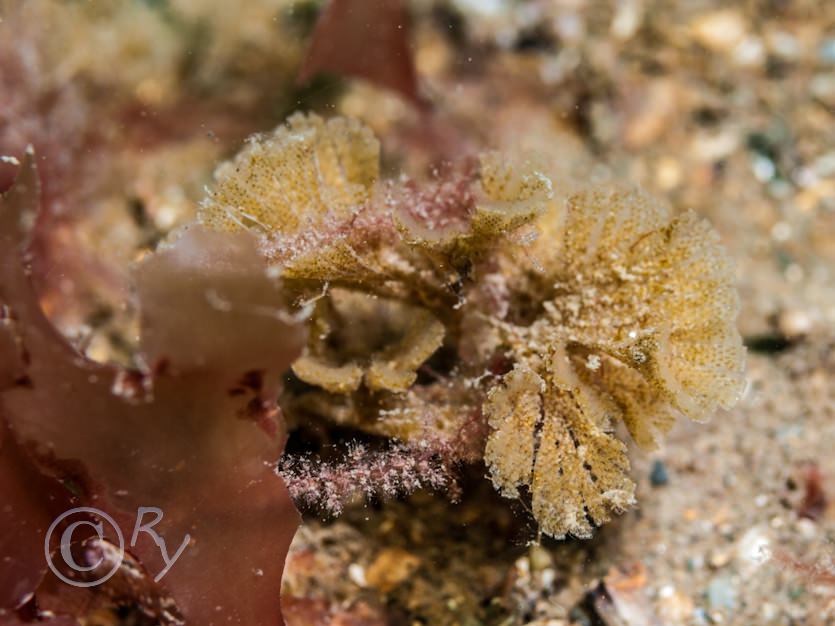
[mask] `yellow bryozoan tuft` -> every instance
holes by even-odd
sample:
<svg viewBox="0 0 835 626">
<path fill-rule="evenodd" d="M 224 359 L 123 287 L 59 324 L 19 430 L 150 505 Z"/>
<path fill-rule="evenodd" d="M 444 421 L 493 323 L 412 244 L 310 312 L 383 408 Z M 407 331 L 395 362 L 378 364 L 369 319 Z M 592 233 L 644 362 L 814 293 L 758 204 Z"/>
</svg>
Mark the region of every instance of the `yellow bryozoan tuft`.
<svg viewBox="0 0 835 626">
<path fill-rule="evenodd" d="M 689 212 L 673 219 L 664 206 L 640 191 L 617 189 L 579 191 L 553 206 L 540 222 L 541 233 L 530 252 L 539 267 L 515 268 L 512 274 L 526 303 L 537 301 L 498 323 L 497 343 L 511 352 L 514 368 L 489 394 L 485 409 L 492 429 L 485 455 L 495 486 L 507 496 L 516 496 L 519 485 L 530 488 L 534 514 L 549 535 L 589 536 L 593 524 L 601 524 L 633 501 L 634 485 L 627 475 L 626 446 L 610 433 L 615 422 L 622 419 L 637 443 L 646 448 L 654 446 L 658 435 L 668 431 L 677 412 L 699 421 L 708 418 L 718 406 L 730 408 L 743 388 L 744 349 L 735 326 L 738 304 L 731 263 L 708 224 Z"/>
<path fill-rule="evenodd" d="M 284 393 L 284 410 L 299 415 L 311 413 L 413 444 L 444 441 L 447 449 L 468 457 L 467 446 L 478 446 L 497 489 L 507 497 L 528 497 L 543 533 L 583 537 L 635 500 L 625 445 L 612 432 L 621 419 L 639 446 L 652 447 L 679 413 L 696 420 L 707 419 L 717 407 L 732 407 L 742 389 L 744 352 L 735 324 L 738 306 L 731 262 L 710 226 L 690 212 L 673 218 L 666 206 L 636 189 L 586 187 L 560 195 L 553 190 L 546 159 L 514 159 L 493 151 L 427 181 L 379 180 L 379 142 L 357 121 L 296 115 L 272 134 L 254 137 L 234 160 L 217 169 L 217 187 L 203 203 L 199 220 L 218 229 L 255 231 L 277 276 L 302 299 L 315 301 L 308 350 L 292 367 L 305 386 Z M 467 435 L 474 420 L 490 427 L 486 440 Z"/>
<path fill-rule="evenodd" d="M 230 162 L 222 164 L 215 172 L 216 188 L 203 203 L 199 218 L 202 223 L 223 230 L 258 229 L 265 234 L 289 235 L 307 227 L 321 225 L 328 216 L 347 216 L 368 199 L 372 186 L 379 176 L 379 143 L 368 128 L 356 121 L 337 118 L 325 121 L 318 117 L 296 114 L 289 118 L 286 126 L 281 126 L 271 135 L 257 135 L 250 138 L 245 148 Z"/>
</svg>

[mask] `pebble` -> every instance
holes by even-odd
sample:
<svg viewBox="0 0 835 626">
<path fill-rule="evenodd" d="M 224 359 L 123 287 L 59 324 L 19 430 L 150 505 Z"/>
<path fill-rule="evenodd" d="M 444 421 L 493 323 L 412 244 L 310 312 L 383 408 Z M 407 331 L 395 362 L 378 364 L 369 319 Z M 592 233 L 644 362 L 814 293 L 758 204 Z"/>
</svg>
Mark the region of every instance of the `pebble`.
<svg viewBox="0 0 835 626">
<path fill-rule="evenodd" d="M 768 191 L 770 195 L 777 199 L 787 199 L 793 194 L 794 190 L 791 184 L 786 180 L 780 177 L 773 177 L 768 183 Z"/>
<path fill-rule="evenodd" d="M 365 576 L 365 572 L 362 566 L 357 563 L 352 563 L 348 568 L 348 576 L 351 581 L 355 584 L 361 587 L 365 587 L 367 583 Z"/>
<path fill-rule="evenodd" d="M 657 611 L 659 617 L 669 623 L 683 623 L 693 614 L 694 608 L 693 600 L 688 596 L 670 586 L 665 586 L 661 591 L 659 595 L 661 596 L 657 604 Z"/>
<path fill-rule="evenodd" d="M 796 523 L 796 528 L 799 535 L 805 540 L 810 540 L 815 539 L 818 533 L 818 525 L 813 520 L 806 518 L 799 518 Z"/>
<path fill-rule="evenodd" d="M 740 67 L 760 67 L 764 62 L 766 57 L 764 44 L 760 38 L 755 36 L 747 36 L 736 46 L 733 52 L 733 60 L 736 65 Z"/>
<path fill-rule="evenodd" d="M 667 485 L 669 481 L 669 477 L 665 466 L 663 462 L 657 459 L 653 464 L 650 474 L 650 481 L 653 486 L 660 486 Z"/>
<path fill-rule="evenodd" d="M 768 532 L 766 528 L 762 526 L 755 526 L 750 529 L 741 537 L 736 546 L 736 554 L 743 572 L 751 573 L 769 559 L 768 547 L 770 544 L 770 540 Z"/>
<path fill-rule="evenodd" d="M 790 263 L 785 269 L 784 274 L 787 280 L 791 283 L 798 283 L 802 281 L 804 277 L 804 272 L 802 268 L 798 264 L 794 263 Z"/>
<path fill-rule="evenodd" d="M 776 618 L 778 614 L 778 608 L 773 604 L 767 602 L 762 605 L 761 612 L 763 618 L 770 621 Z"/>
<path fill-rule="evenodd" d="M 772 33 L 769 38 L 769 47 L 774 54 L 788 60 L 794 60 L 799 56 L 801 49 L 798 41 L 796 37 L 787 31 L 778 31 Z"/>
<path fill-rule="evenodd" d="M 695 159 L 702 161 L 716 161 L 725 158 L 735 151 L 740 145 L 740 136 L 736 129 L 729 128 L 723 130 L 718 133 L 695 133 L 691 141 L 690 152 Z"/>
<path fill-rule="evenodd" d="M 812 165 L 812 168 L 817 176 L 821 178 L 825 178 L 835 174 L 835 151 L 830 151 L 816 158 Z"/>
<path fill-rule="evenodd" d="M 514 571 L 516 580 L 526 585 L 531 579 L 531 566 L 529 558 L 527 556 L 523 556 L 514 561 Z"/>
<path fill-rule="evenodd" d="M 420 558 L 400 548 L 388 548 L 383 550 L 365 572 L 365 578 L 368 584 L 385 593 L 392 590 L 411 576 L 420 564 Z"/>
<path fill-rule="evenodd" d="M 707 597 L 709 605 L 713 609 L 719 609 L 726 608 L 731 609 L 736 606 L 736 590 L 727 576 L 715 576 L 709 583 L 707 589 Z"/>
<path fill-rule="evenodd" d="M 729 552 L 724 550 L 716 550 L 711 553 L 708 560 L 709 565 L 713 568 L 716 569 L 722 568 L 730 562 L 731 556 Z"/>
<path fill-rule="evenodd" d="M 835 74 L 830 73 L 818 74 L 814 76 L 810 82 L 809 89 L 810 93 L 828 106 L 835 106 Z"/>
<path fill-rule="evenodd" d="M 771 237 L 777 242 L 785 242 L 792 236 L 792 229 L 789 223 L 782 221 L 777 221 L 771 229 Z"/>
<path fill-rule="evenodd" d="M 660 158 L 655 167 L 656 175 L 656 183 L 664 190 L 668 191 L 678 186 L 683 181 L 683 171 L 678 161 L 672 157 L 667 156 Z"/>
<path fill-rule="evenodd" d="M 555 570 L 551 568 L 547 568 L 542 571 L 541 578 L 541 584 L 544 589 L 550 589 L 554 584 L 556 580 L 556 574 Z"/>
<path fill-rule="evenodd" d="M 532 571 L 540 571 L 544 570 L 552 565 L 552 558 L 550 553 L 546 549 L 539 545 L 532 545 L 529 551 L 529 560 Z"/>
<path fill-rule="evenodd" d="M 586 34 L 586 30 L 584 18 L 576 13 L 568 11 L 562 11 L 557 16 L 554 23 L 554 27 L 556 32 L 562 40 L 573 43 L 581 41 Z"/>
<path fill-rule="evenodd" d="M 629 115 L 630 119 L 624 130 L 624 143 L 631 148 L 639 148 L 648 146 L 657 141 L 669 130 L 671 124 L 677 120 L 680 110 L 679 94 L 682 88 L 670 79 L 656 79 L 647 85 L 642 91 L 639 105 Z"/>
<path fill-rule="evenodd" d="M 821 61 L 828 64 L 835 64 L 835 38 L 830 38 L 821 43 L 818 48 L 818 56 Z"/>
<path fill-rule="evenodd" d="M 455 0 L 454 4 L 458 10 L 465 14 L 469 13 L 483 16 L 485 18 L 498 18 L 505 17 L 506 8 L 504 4 L 501 0 Z"/>
<path fill-rule="evenodd" d="M 693 34 L 697 42 L 710 50 L 717 52 L 727 52 L 733 50 L 740 42 L 746 34 L 745 20 L 739 11 L 731 9 L 725 9 L 704 14 L 696 19 L 692 25 Z"/>
<path fill-rule="evenodd" d="M 712 622 L 711 621 L 710 618 L 705 610 L 701 607 L 696 607 L 693 612 L 693 623 L 699 626 L 704 626 Z"/>
<path fill-rule="evenodd" d="M 766 182 L 772 179 L 776 173 L 776 168 L 772 160 L 762 155 L 757 154 L 752 159 L 751 166 L 755 177 L 761 182 Z"/>
<path fill-rule="evenodd" d="M 789 339 L 794 339 L 802 337 L 808 334 L 812 329 L 812 320 L 808 313 L 795 309 L 784 309 L 778 316 L 777 322 L 780 333 L 785 337 Z"/>
<path fill-rule="evenodd" d="M 630 38 L 634 35 L 641 23 L 642 17 L 641 11 L 642 7 L 642 3 L 632 0 L 622 0 L 616 4 L 618 7 L 613 19 L 611 26 L 611 32 L 617 39 L 626 40 Z"/>
</svg>

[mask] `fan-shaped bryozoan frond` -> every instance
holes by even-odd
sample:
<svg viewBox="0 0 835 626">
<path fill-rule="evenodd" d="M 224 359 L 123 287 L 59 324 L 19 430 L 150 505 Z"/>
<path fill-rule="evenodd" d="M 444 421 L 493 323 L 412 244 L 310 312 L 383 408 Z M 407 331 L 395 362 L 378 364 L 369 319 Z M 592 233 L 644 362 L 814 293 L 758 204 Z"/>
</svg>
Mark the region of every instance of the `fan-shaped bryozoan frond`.
<svg viewBox="0 0 835 626">
<path fill-rule="evenodd" d="M 514 497 L 522 484 L 531 490 L 535 514 L 545 533 L 559 537 L 569 534 L 584 537 L 591 533 L 590 520 L 598 525 L 633 501 L 634 486 L 627 476 L 626 448 L 609 433 L 616 420 L 622 419 L 635 440 L 643 447 L 654 447 L 657 436 L 670 428 L 676 411 L 696 420 L 706 419 L 718 406 L 730 408 L 743 388 L 744 349 L 735 326 L 738 305 L 731 264 L 712 229 L 690 212 L 673 219 L 662 205 L 637 190 L 579 191 L 553 207 L 540 223 L 543 233 L 531 252 L 539 267 L 521 270 L 516 278 L 527 307 L 499 323 L 501 340 L 517 365 L 490 394 L 485 409 L 493 429 L 485 454 L 495 484 L 504 494 Z M 504 453 L 508 436 L 516 440 L 512 453 Z"/>
<path fill-rule="evenodd" d="M 316 300 L 307 352 L 292 365 L 296 377 L 308 384 L 285 394 L 285 410 L 318 415 L 416 445 L 437 445 L 447 453 L 471 458 L 474 446 L 482 453 L 496 488 L 507 497 L 530 497 L 533 513 L 545 534 L 584 536 L 635 500 L 625 445 L 612 432 L 621 419 L 639 446 L 651 448 L 679 413 L 701 421 L 718 408 L 733 405 L 741 389 L 744 352 L 735 324 L 738 307 L 731 263 L 710 226 L 689 212 L 673 218 L 666 206 L 636 189 L 593 188 L 556 192 L 545 159 L 515 159 L 497 152 L 483 154 L 479 163 L 454 164 L 432 181 L 379 181 L 378 141 L 357 121 L 296 115 L 272 134 L 255 137 L 233 161 L 217 169 L 218 186 L 202 205 L 200 220 L 219 229 L 256 231 L 275 275 L 302 299 Z M 474 418 L 490 428 L 486 443 L 472 434 Z"/>
<path fill-rule="evenodd" d="M 321 225 L 329 215 L 345 216 L 356 210 L 368 199 L 371 187 L 379 176 L 379 143 L 368 128 L 353 120 L 335 118 L 326 122 L 319 117 L 296 114 L 289 118 L 286 126 L 280 126 L 272 135 L 254 135 L 233 161 L 224 163 L 215 171 L 216 187 L 202 204 L 200 222 L 222 230 L 259 229 L 265 233 L 288 236 L 307 227 Z"/>
</svg>

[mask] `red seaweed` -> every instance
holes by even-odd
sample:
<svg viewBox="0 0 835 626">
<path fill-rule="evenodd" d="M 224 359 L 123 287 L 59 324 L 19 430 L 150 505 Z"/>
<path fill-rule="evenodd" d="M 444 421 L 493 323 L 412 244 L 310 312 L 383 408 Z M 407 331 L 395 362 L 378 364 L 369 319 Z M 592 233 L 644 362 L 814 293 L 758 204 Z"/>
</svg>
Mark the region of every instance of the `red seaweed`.
<svg viewBox="0 0 835 626">
<path fill-rule="evenodd" d="M 809 463 L 804 467 L 802 471 L 804 483 L 804 492 L 803 497 L 798 506 L 798 515 L 812 520 L 817 520 L 822 516 L 826 509 L 828 504 L 828 500 L 823 485 L 823 477 L 817 464 L 815 463 Z"/>
<path fill-rule="evenodd" d="M 24 250 L 28 235 L 21 219 L 38 208 L 38 176 L 31 153 L 25 158 L 16 182 L 0 204 L 0 305 L 4 313 L 0 331 L 0 416 L 9 429 L 2 445 L 2 463 L 16 469 L 3 475 L 0 498 L 18 508 L 18 515 L 2 519 L 4 536 L 29 526 L 15 569 L 27 572 L 25 581 L 3 596 L 1 609 L 14 609 L 42 590 L 38 574 L 44 572 L 44 551 L 30 554 L 29 543 L 43 542 L 42 526 L 60 502 L 31 480 L 30 462 L 43 474 L 71 486 L 80 504 L 111 514 L 129 543 L 139 507 L 158 507 L 165 516 L 156 529 L 165 539 L 171 555 L 189 534 L 183 553 L 154 588 L 161 598 L 170 597 L 188 624 L 280 624 L 279 587 L 286 552 L 300 520 L 283 483 L 274 470 L 286 437 L 277 405 L 278 377 L 298 354 L 306 338 L 300 326 L 283 307 L 283 297 L 269 278 L 252 241 L 245 236 L 226 237 L 196 229 L 139 268 L 137 277 L 147 334 L 141 348 L 144 358 L 157 367 L 155 372 L 138 372 L 92 362 L 75 351 L 44 316 L 25 268 L 30 260 Z M 153 577 L 166 566 L 154 537 L 144 531 L 127 551 Z M 242 387 L 243 393 L 229 393 L 242 380 L 261 383 Z M 238 346 L 227 359 L 223 347 Z M 23 449 L 30 452 L 18 461 L 15 455 Z M 3 567 L 2 577 L 14 575 Z"/>
<path fill-rule="evenodd" d="M 399 93 L 414 104 L 421 106 L 413 58 L 408 37 L 408 28 L 406 12 L 401 0 L 332 0 L 319 16 L 307 54 L 298 74 L 298 82 L 304 82 L 320 71 L 332 71 L 342 75 L 360 78 Z"/>
</svg>

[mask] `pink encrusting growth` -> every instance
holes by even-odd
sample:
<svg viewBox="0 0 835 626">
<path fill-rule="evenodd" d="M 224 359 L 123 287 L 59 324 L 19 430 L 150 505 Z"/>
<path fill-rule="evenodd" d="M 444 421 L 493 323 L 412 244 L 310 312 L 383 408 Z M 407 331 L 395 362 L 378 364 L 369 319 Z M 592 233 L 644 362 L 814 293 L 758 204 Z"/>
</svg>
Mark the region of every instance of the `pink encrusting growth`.
<svg viewBox="0 0 835 626">
<path fill-rule="evenodd" d="M 328 462 L 309 456 L 284 456 L 276 472 L 283 478 L 294 501 L 302 508 L 314 508 L 332 516 L 339 515 L 345 506 L 357 500 L 390 499 L 409 495 L 420 489 L 443 490 L 454 498 L 458 491 L 449 461 L 439 457 L 438 452 L 432 449 L 411 449 L 401 443 L 384 450 L 374 450 L 362 444 L 352 444 L 340 461 Z"/>
<path fill-rule="evenodd" d="M 411 237 L 439 243 L 447 240 L 451 240 L 467 232 L 476 209 L 476 199 L 472 185 L 478 163 L 472 162 L 454 171 L 448 164 L 440 170 L 435 169 L 435 179 L 428 183 L 420 183 L 410 180 L 400 184 L 390 183 L 386 189 L 385 200 L 391 211 L 391 215 L 402 231 L 408 232 Z"/>
</svg>

